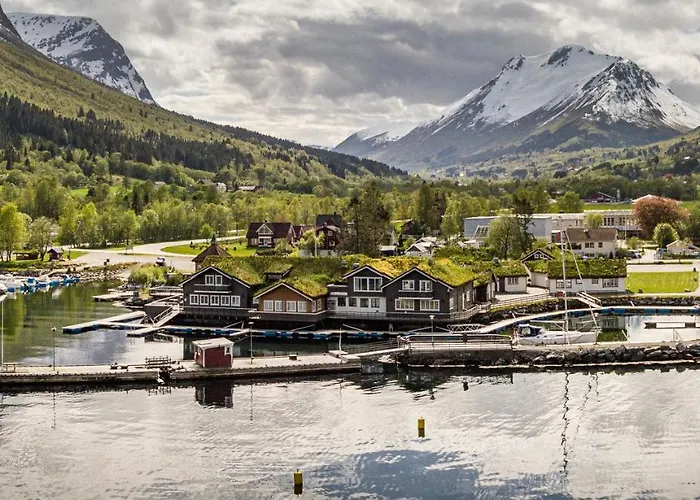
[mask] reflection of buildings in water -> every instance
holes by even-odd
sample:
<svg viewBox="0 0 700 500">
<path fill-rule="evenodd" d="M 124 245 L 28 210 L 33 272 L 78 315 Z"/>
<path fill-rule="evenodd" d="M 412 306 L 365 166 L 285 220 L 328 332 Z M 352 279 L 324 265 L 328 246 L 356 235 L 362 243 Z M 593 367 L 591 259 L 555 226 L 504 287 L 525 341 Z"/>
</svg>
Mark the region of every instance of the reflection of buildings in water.
<svg viewBox="0 0 700 500">
<path fill-rule="evenodd" d="M 500 374 L 479 375 L 467 374 L 461 374 L 459 369 L 443 370 L 431 372 L 421 371 L 417 371 L 399 372 L 397 378 L 399 385 L 411 392 L 415 392 L 432 391 L 440 386 L 457 381 L 461 382 L 465 391 L 469 386 L 488 385 L 513 384 L 513 376 L 512 372 Z M 430 392 L 432 398 L 435 392 Z"/>
<path fill-rule="evenodd" d="M 200 405 L 205 406 L 211 406 L 229 408 L 233 408 L 234 398 L 234 385 L 229 381 L 216 381 L 195 387 L 195 398 Z"/>
<path fill-rule="evenodd" d="M 626 330 L 626 325 L 625 316 L 599 316 L 596 317 L 597 323 L 603 331 L 622 330 Z M 579 330 L 584 331 L 591 328 L 594 325 L 589 315 L 584 317 L 576 317 L 570 319 L 570 328 L 574 330 Z"/>
</svg>

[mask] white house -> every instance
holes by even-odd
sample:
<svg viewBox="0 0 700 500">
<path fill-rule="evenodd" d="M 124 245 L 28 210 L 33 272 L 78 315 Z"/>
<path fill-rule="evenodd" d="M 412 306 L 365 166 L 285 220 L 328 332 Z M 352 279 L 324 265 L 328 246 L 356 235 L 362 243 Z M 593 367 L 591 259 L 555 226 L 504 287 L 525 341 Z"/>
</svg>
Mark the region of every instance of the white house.
<svg viewBox="0 0 700 500">
<path fill-rule="evenodd" d="M 566 291 L 568 296 L 579 292 L 596 293 L 621 293 L 626 291 L 626 281 L 627 273 L 625 260 L 600 259 L 585 261 L 579 261 L 575 264 L 571 261 L 567 261 L 565 277 L 561 266 L 561 261 L 549 261 L 548 266 L 548 288 L 551 294 L 558 294 Z"/>
<path fill-rule="evenodd" d="M 404 253 L 404 255 L 414 257 L 420 257 L 427 258 L 431 257 L 434 250 L 439 246 L 437 242 L 437 238 L 433 237 L 424 237 L 417 240 L 411 245 L 407 249 Z"/>
<path fill-rule="evenodd" d="M 667 245 L 666 249 L 668 254 L 676 256 L 692 256 L 696 255 L 700 252 L 700 248 L 690 243 L 679 240 L 677 240 Z"/>
<path fill-rule="evenodd" d="M 613 228 L 573 228 L 565 231 L 572 250 L 574 254 L 595 257 L 610 257 L 615 255 L 617 238 L 617 229 Z"/>
</svg>

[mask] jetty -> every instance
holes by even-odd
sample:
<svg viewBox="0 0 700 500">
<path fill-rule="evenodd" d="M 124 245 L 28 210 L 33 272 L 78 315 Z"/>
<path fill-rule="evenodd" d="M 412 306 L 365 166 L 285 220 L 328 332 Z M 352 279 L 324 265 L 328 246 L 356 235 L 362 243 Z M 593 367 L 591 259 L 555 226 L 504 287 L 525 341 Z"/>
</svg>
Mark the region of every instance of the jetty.
<svg viewBox="0 0 700 500">
<path fill-rule="evenodd" d="M 97 302 L 114 302 L 126 300 L 131 298 L 134 296 L 134 292 L 124 291 L 113 291 L 107 294 L 97 295 L 93 296 L 93 300 Z"/>
</svg>

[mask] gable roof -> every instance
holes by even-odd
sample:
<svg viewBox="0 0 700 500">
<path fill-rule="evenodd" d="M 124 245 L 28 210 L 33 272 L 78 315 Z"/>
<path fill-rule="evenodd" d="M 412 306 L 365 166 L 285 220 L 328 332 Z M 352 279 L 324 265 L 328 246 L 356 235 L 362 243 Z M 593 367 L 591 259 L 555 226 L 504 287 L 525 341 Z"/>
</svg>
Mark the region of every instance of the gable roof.
<svg viewBox="0 0 700 500">
<path fill-rule="evenodd" d="M 430 247 L 429 247 L 424 243 L 418 243 L 416 242 L 409 246 L 404 253 L 415 252 L 425 254 L 430 254 Z"/>
<path fill-rule="evenodd" d="M 316 218 L 316 224 L 315 224 L 317 228 L 325 225 L 339 227 L 341 226 L 342 219 L 341 215 L 337 214 L 319 214 Z"/>
<path fill-rule="evenodd" d="M 200 340 L 191 342 L 192 344 L 198 347 L 203 350 L 207 350 L 213 348 L 226 347 L 230 346 L 235 343 L 226 338 L 219 337 L 219 338 Z"/>
<path fill-rule="evenodd" d="M 303 279 L 291 280 L 284 280 L 274 284 L 261 290 L 254 295 L 254 298 L 258 298 L 263 296 L 278 288 L 283 287 L 288 289 L 310 300 L 327 295 L 328 291 L 326 287 L 318 283 L 311 280 L 306 280 L 302 285 L 301 281 Z M 310 287 L 302 290 L 306 285 Z"/>
<path fill-rule="evenodd" d="M 250 224 L 245 238 L 249 239 L 256 238 L 258 230 L 264 225 L 268 227 L 272 232 L 272 238 L 286 238 L 291 228 L 293 230 L 292 224 L 288 222 L 255 222 Z"/>
<path fill-rule="evenodd" d="M 569 241 L 575 243 L 580 243 L 592 241 L 615 241 L 617 238 L 617 228 L 571 228 L 565 231 Z"/>
<path fill-rule="evenodd" d="M 201 275 L 213 271 L 229 279 L 236 281 L 246 287 L 250 289 L 251 284 L 224 271 L 213 266 L 209 266 L 192 275 L 180 283 L 180 287 L 191 281 L 195 279 Z"/>
<path fill-rule="evenodd" d="M 191 261 L 199 264 L 203 263 L 206 258 L 210 256 L 231 257 L 229 253 L 215 242 L 213 242 L 204 250 Z"/>
<path fill-rule="evenodd" d="M 553 260 L 554 256 L 545 249 L 536 249 L 530 252 L 526 255 L 519 260 L 524 263 L 533 260 Z M 542 255 L 542 258 L 534 258 L 535 255 Z"/>
<path fill-rule="evenodd" d="M 386 274 L 381 272 L 373 267 L 369 264 L 361 266 L 342 276 L 342 279 L 345 280 L 353 276 L 363 270 L 367 269 L 373 272 L 379 276 L 384 278 L 391 279 L 391 277 Z"/>
<path fill-rule="evenodd" d="M 447 288 L 451 289 L 454 287 L 447 283 L 423 271 L 417 267 L 413 267 L 394 279 L 385 284 L 382 288 L 383 289 L 387 287 L 392 284 L 401 280 L 408 275 L 414 272 L 417 272 L 421 274 L 432 281 L 435 281 L 440 283 L 447 287 Z"/>
</svg>

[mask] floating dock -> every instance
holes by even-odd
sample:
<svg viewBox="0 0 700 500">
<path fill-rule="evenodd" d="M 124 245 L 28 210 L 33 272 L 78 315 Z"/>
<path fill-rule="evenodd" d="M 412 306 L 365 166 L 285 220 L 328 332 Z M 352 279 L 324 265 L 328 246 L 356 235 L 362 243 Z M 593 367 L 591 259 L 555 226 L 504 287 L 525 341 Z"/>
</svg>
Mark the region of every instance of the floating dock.
<svg viewBox="0 0 700 500">
<path fill-rule="evenodd" d="M 111 292 L 107 294 L 93 296 L 93 300 L 97 302 L 113 302 L 125 300 L 132 298 L 134 296 L 134 292 Z"/>
</svg>

